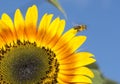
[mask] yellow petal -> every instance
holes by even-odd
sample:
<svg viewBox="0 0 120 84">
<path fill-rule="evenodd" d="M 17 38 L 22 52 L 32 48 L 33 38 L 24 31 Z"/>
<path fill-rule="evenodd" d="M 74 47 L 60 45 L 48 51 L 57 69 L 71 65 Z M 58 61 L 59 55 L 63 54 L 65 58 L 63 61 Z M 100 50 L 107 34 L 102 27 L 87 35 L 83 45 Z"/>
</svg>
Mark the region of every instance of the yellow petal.
<svg viewBox="0 0 120 84">
<path fill-rule="evenodd" d="M 69 84 L 63 81 L 59 78 L 57 78 L 58 84 Z"/>
<path fill-rule="evenodd" d="M 72 63 L 83 60 L 87 58 L 93 57 L 94 55 L 92 53 L 88 52 L 77 52 L 79 53 L 75 53 L 69 56 L 64 59 L 60 60 L 59 63 L 62 64 Z"/>
<path fill-rule="evenodd" d="M 21 41 L 22 42 L 23 42 L 25 38 L 24 39 L 25 35 L 24 28 L 25 28 L 24 19 L 22 15 L 20 10 L 18 8 L 15 13 L 14 20 L 15 30 L 16 28 L 17 39 Z"/>
<path fill-rule="evenodd" d="M 96 61 L 94 58 L 87 58 L 85 59 L 74 63 L 66 64 L 60 64 L 59 68 L 62 69 L 72 69 L 84 66 L 88 65 Z"/>
<path fill-rule="evenodd" d="M 60 20 L 59 16 L 57 19 L 56 17 L 55 21 L 54 19 L 47 29 L 46 33 L 43 38 L 42 43 L 43 41 L 43 46 L 47 45 L 50 41 L 55 35 L 59 26 Z"/>
<path fill-rule="evenodd" d="M 66 45 L 62 46 L 62 48 L 60 48 L 60 49 L 55 51 L 56 55 L 57 53 L 57 58 L 60 59 L 62 59 L 70 55 L 76 50 L 85 42 L 86 38 L 86 36 L 78 36 L 74 37 L 72 40 L 71 38 L 71 42 L 70 40 Z"/>
<path fill-rule="evenodd" d="M 53 20 L 49 26 L 48 30 L 46 31 L 49 32 L 53 35 L 50 36 L 54 36 L 55 35 L 58 28 L 59 27 L 60 19 L 58 16 L 55 20 Z"/>
<path fill-rule="evenodd" d="M 25 32 L 27 35 L 28 40 L 33 43 L 36 39 L 36 30 L 38 17 L 38 11 L 36 6 L 34 4 L 33 6 L 28 8 L 25 19 L 25 24 L 26 28 L 25 26 Z"/>
<path fill-rule="evenodd" d="M 47 20 L 47 16 L 49 15 L 45 14 L 44 15 L 41 20 L 38 28 L 37 36 L 36 41 L 40 41 L 42 38 L 45 31 L 45 21 Z"/>
<path fill-rule="evenodd" d="M 12 31 L 14 31 L 14 28 L 12 20 L 5 12 L 4 14 L 2 14 L 1 20 L 6 24 L 7 24 L 8 27 L 11 28 Z"/>
<path fill-rule="evenodd" d="M 81 82 L 75 83 L 76 82 L 72 83 L 69 83 L 64 81 L 59 78 L 57 78 L 58 84 L 91 84 L 89 83 L 79 83 Z"/>
<path fill-rule="evenodd" d="M 91 84 L 89 83 L 73 83 L 76 84 Z"/>
<path fill-rule="evenodd" d="M 60 23 L 59 27 L 56 34 L 59 38 L 60 37 L 64 30 L 66 22 L 64 21 L 66 20 L 61 20 Z"/>
<path fill-rule="evenodd" d="M 4 48 L 5 43 L 6 43 L 0 35 L 0 48 L 1 50 L 3 46 Z"/>
<path fill-rule="evenodd" d="M 56 32 L 56 35 L 50 40 L 52 41 L 50 41 L 48 46 L 50 47 L 48 48 L 53 48 L 53 47 L 57 42 L 64 30 L 65 26 L 65 20 L 61 20 L 58 28 Z"/>
<path fill-rule="evenodd" d="M 83 75 L 88 76 L 92 78 L 94 77 L 94 75 L 92 71 L 86 67 L 80 67 L 78 68 L 77 68 L 69 70 L 64 70 L 60 69 L 59 72 L 59 73 L 67 75 Z"/>
<path fill-rule="evenodd" d="M 12 45 L 13 41 L 13 36 L 9 27 L 1 20 L 0 21 L 0 34 L 3 39 L 6 43 L 7 44 L 9 45 L 11 43 Z"/>
<path fill-rule="evenodd" d="M 2 15 L 1 20 L 9 27 L 13 35 L 14 42 L 16 43 L 17 37 L 16 39 L 16 34 L 12 20 L 10 17 L 11 16 L 9 16 L 5 13 L 3 14 Z"/>
<path fill-rule="evenodd" d="M 45 30 L 45 22 L 47 25 L 46 21 L 50 21 L 46 19 L 48 19 L 47 15 L 48 16 L 47 12 L 46 15 L 45 13 L 41 20 L 38 28 L 38 33 L 41 33 L 41 31 Z"/>
<path fill-rule="evenodd" d="M 53 50 L 56 50 L 60 48 L 70 41 L 77 33 L 77 31 L 73 28 L 69 30 L 64 34 L 63 34 L 57 42 L 55 46 L 54 48 L 53 46 Z"/>
<path fill-rule="evenodd" d="M 44 15 L 41 20 L 38 28 L 38 32 L 42 32 L 40 31 L 46 29 L 48 30 L 48 28 L 52 19 L 53 15 L 54 14 L 46 14 L 48 13 L 44 14 Z"/>
<path fill-rule="evenodd" d="M 50 15 L 45 14 L 42 18 L 42 20 L 40 22 L 38 29 L 37 38 L 36 43 L 37 41 L 37 45 L 42 46 L 42 42 L 45 35 L 47 31 L 53 16 L 53 14 L 48 14 Z"/>
<path fill-rule="evenodd" d="M 90 83 L 73 83 L 76 84 L 92 84 Z"/>
<path fill-rule="evenodd" d="M 69 83 L 67 84 L 72 83 L 79 83 L 77 82 L 86 83 L 92 83 L 91 79 L 86 76 L 80 75 L 66 75 L 58 73 L 58 78 L 59 78 L 64 81 L 67 82 Z"/>
</svg>

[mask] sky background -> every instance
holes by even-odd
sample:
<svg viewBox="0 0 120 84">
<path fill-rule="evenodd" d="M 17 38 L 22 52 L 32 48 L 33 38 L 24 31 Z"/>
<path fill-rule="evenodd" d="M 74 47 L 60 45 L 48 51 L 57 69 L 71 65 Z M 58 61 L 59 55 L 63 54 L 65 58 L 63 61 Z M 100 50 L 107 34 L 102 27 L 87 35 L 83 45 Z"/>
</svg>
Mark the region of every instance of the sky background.
<svg viewBox="0 0 120 84">
<path fill-rule="evenodd" d="M 66 19 L 67 24 L 66 25 L 66 31 L 73 26 L 77 24 L 86 24 L 87 26 L 87 30 L 79 34 L 85 35 L 88 37 L 86 42 L 84 44 L 80 49 L 80 50 L 85 51 L 89 51 L 93 53 L 102 72 L 105 76 L 114 80 L 120 82 L 120 0 L 59 0 L 60 3 L 66 12 L 67 14 L 67 20 L 64 16 L 64 15 L 53 6 L 46 1 L 44 0 L 0 0 L 0 15 L 2 15 L 2 13 L 8 13 L 13 19 L 14 13 L 14 11 L 18 8 L 20 8 L 23 14 L 25 15 L 26 9 L 33 4 L 35 4 L 38 6 L 39 12 L 39 18 L 41 18 L 44 13 L 53 13 L 55 16 L 56 17 L 58 16 L 62 18 L 62 19 Z"/>
</svg>

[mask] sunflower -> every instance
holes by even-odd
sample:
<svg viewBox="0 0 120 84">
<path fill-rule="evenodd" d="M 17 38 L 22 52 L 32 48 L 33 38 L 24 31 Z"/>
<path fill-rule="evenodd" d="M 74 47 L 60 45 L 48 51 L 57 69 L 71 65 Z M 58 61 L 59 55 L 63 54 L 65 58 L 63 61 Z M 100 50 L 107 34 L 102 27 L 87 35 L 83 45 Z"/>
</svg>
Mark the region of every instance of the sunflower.
<svg viewBox="0 0 120 84">
<path fill-rule="evenodd" d="M 86 36 L 76 36 L 76 35 L 79 31 L 75 30 L 77 29 L 72 28 L 63 34 L 62 34 L 64 30 L 65 24 L 65 20 L 62 20 L 58 17 L 52 21 L 53 14 L 44 14 L 44 15 L 41 20 L 39 25 L 37 26 L 38 15 L 38 11 L 36 5 L 32 5 L 34 6 L 28 8 L 25 18 L 22 16 L 21 11 L 17 9 L 14 16 L 14 23 L 12 20 L 6 13 L 2 14 L 0 21 L 0 84 L 90 84 L 92 83 L 91 78 L 95 77 L 94 76 L 94 75 L 90 69 L 85 66 L 92 63 L 96 61 L 95 60 L 90 52 L 76 52 L 77 49 L 85 42 L 86 38 Z"/>
</svg>

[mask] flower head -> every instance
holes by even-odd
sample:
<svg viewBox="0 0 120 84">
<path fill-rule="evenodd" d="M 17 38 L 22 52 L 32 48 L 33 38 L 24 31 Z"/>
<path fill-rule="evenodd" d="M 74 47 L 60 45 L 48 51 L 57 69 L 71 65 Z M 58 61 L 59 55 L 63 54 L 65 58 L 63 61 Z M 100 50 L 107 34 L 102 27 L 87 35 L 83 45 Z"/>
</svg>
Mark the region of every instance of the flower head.
<svg viewBox="0 0 120 84">
<path fill-rule="evenodd" d="M 0 21 L 0 84 L 6 83 L 9 84 L 57 84 L 55 83 L 64 84 L 85 84 L 92 83 L 91 78 L 95 77 L 94 76 L 91 70 L 85 66 L 92 63 L 96 61 L 95 60 L 92 56 L 94 55 L 88 52 L 76 52 L 76 51 L 85 41 L 86 40 L 86 36 L 75 36 L 78 32 L 76 29 L 72 28 L 63 34 L 62 34 L 64 30 L 65 24 L 65 20 L 62 20 L 58 17 L 52 21 L 53 14 L 45 14 L 42 18 L 40 22 L 39 26 L 37 26 L 38 15 L 38 11 L 36 6 L 34 5 L 31 7 L 29 7 L 26 13 L 25 20 L 23 17 L 20 10 L 18 8 L 16 11 L 14 17 L 14 23 L 12 20 L 8 15 L 4 13 L 1 18 Z"/>
</svg>

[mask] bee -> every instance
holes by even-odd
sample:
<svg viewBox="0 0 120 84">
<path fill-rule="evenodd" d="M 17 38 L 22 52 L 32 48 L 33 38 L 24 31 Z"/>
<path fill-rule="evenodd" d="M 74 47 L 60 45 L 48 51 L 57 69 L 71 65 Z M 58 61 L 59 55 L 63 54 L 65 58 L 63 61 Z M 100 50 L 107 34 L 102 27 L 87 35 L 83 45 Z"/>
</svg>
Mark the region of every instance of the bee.
<svg viewBox="0 0 120 84">
<path fill-rule="evenodd" d="M 79 32 L 81 32 L 87 29 L 87 26 L 85 25 L 77 25 L 73 27 L 73 28 Z"/>
</svg>

